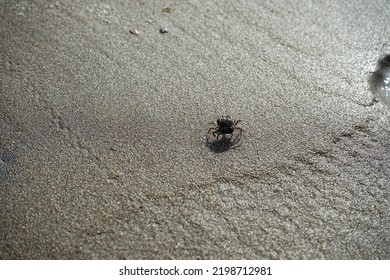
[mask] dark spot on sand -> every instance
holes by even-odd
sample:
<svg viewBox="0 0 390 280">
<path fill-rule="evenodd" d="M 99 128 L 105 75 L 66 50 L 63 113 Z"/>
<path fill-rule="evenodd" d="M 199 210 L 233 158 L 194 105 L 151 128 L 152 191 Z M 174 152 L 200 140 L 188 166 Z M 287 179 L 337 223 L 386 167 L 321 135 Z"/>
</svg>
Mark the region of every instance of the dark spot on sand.
<svg viewBox="0 0 390 280">
<path fill-rule="evenodd" d="M 139 31 L 135 29 L 130 29 L 129 32 L 134 35 L 139 35 Z"/>
<path fill-rule="evenodd" d="M 377 98 L 385 104 L 390 107 L 390 53 L 380 59 L 377 64 L 376 70 L 371 73 L 369 80 L 370 88 L 374 95 L 372 104 Z"/>
<path fill-rule="evenodd" d="M 7 152 L 3 152 L 5 153 L 0 153 L 0 179 L 4 179 L 7 177 L 9 177 L 10 173 L 9 169 L 10 165 L 11 165 L 16 162 L 16 157 L 14 154 Z"/>
</svg>

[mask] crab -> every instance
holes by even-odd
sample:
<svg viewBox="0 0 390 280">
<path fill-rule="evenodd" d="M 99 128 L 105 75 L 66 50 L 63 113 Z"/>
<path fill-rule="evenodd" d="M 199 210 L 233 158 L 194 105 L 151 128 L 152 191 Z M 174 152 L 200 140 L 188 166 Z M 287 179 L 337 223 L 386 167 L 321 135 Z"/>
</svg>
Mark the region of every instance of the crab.
<svg viewBox="0 0 390 280">
<path fill-rule="evenodd" d="M 209 128 L 208 133 L 212 131 L 213 136 L 217 138 L 217 142 L 220 135 L 223 137 L 227 134 L 228 134 L 232 135 L 235 130 L 236 130 L 240 131 L 239 132 L 240 137 L 243 131 L 244 130 L 236 125 L 242 120 L 233 120 L 227 115 L 223 116 L 222 116 L 217 119 L 216 123 L 209 123 L 213 125 L 213 126 Z"/>
</svg>

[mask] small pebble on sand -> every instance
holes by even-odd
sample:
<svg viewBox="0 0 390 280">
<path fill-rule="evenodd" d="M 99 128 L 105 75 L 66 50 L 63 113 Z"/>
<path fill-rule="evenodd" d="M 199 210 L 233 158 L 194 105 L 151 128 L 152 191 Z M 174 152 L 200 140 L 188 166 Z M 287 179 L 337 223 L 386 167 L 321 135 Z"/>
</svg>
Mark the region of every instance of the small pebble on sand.
<svg viewBox="0 0 390 280">
<path fill-rule="evenodd" d="M 139 31 L 135 29 L 130 29 L 129 32 L 134 35 L 139 35 Z"/>
</svg>

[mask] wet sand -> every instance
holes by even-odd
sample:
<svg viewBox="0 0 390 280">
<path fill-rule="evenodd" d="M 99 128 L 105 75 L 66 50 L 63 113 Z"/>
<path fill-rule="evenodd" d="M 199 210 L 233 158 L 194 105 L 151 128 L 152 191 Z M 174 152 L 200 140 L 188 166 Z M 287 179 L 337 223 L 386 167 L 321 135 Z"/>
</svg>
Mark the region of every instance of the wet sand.
<svg viewBox="0 0 390 280">
<path fill-rule="evenodd" d="M 390 108 L 370 91 L 368 79 L 378 60 L 390 51 L 390 13 L 384 1 L 343 3 L 339 1 L 305 4 L 300 1 L 250 1 L 214 3 L 171 1 L 168 9 L 159 1 L 15 1 L 0 4 L 1 39 L 0 44 L 0 259 L 390 259 Z M 208 132 L 211 122 L 226 114 L 237 120 L 244 133 L 218 142 Z"/>
</svg>

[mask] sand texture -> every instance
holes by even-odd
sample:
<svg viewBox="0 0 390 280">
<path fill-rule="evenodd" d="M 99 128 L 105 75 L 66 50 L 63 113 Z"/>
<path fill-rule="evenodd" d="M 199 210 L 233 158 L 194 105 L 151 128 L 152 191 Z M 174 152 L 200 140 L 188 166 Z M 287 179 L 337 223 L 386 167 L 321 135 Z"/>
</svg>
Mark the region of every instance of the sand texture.
<svg viewBox="0 0 390 280">
<path fill-rule="evenodd" d="M 390 108 L 370 90 L 369 77 L 379 59 L 390 52 L 390 12 L 388 1 L 256 1 L 125 1 L 0 1 L 0 259 L 390 259 Z M 217 141 L 207 129 L 222 115 L 230 115 L 244 131 L 241 137 L 238 131 Z"/>
</svg>

